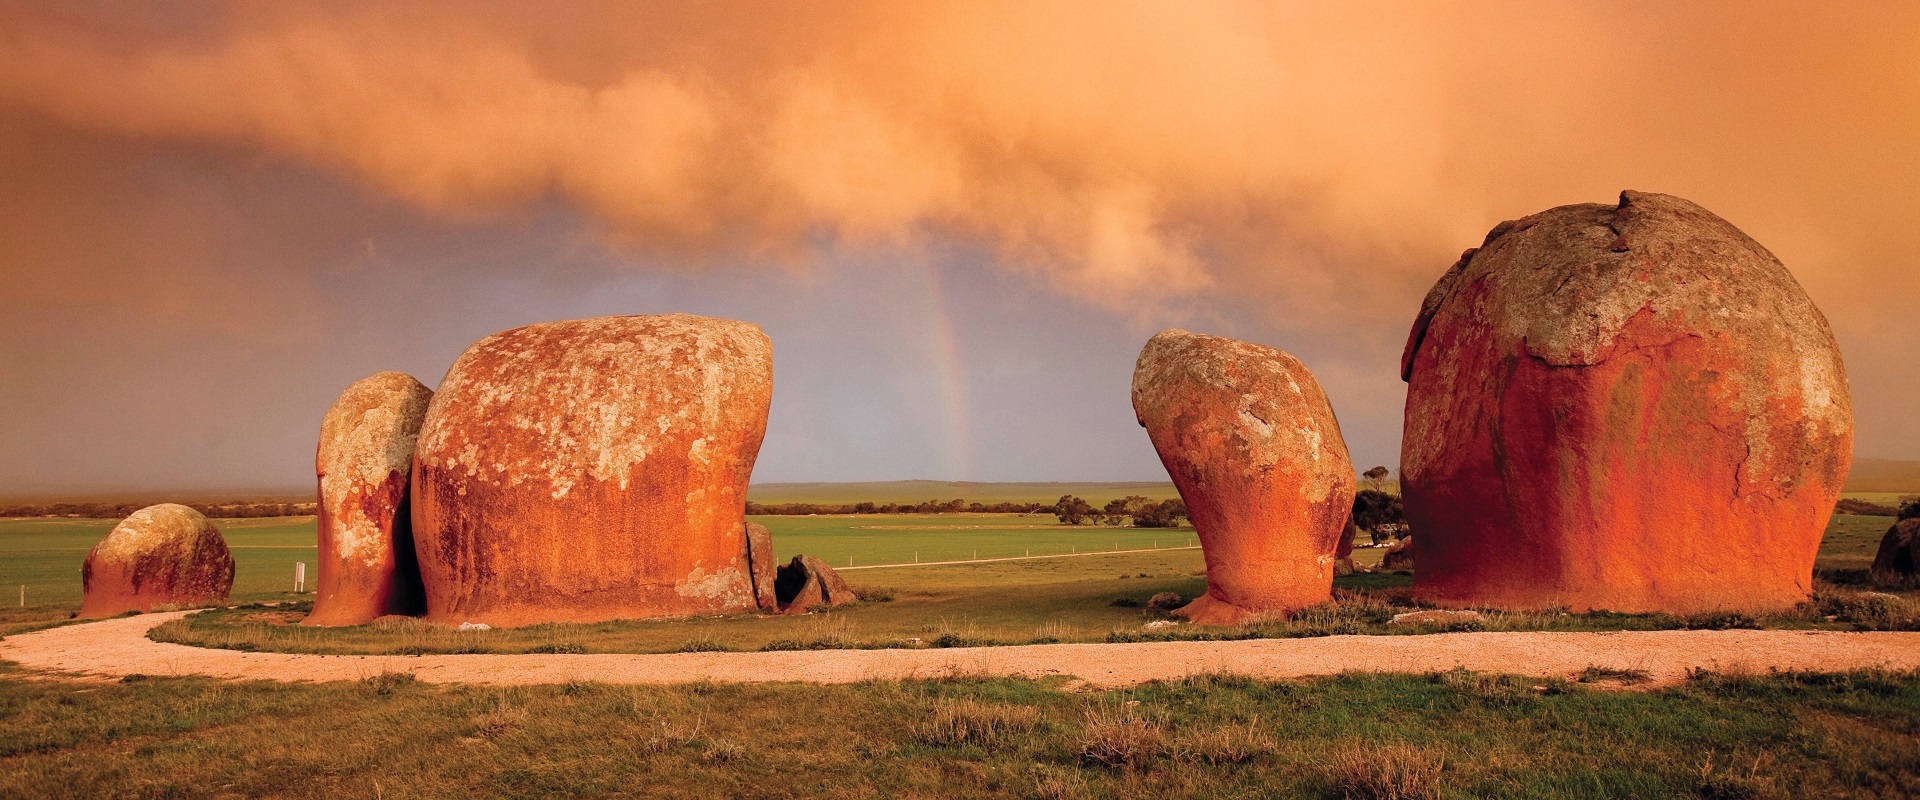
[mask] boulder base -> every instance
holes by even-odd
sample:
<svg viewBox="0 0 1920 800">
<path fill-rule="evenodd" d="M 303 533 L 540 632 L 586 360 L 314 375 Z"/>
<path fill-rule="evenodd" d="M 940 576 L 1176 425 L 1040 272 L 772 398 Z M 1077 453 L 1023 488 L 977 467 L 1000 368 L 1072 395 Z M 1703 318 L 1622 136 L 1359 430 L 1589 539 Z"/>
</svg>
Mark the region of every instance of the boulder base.
<svg viewBox="0 0 1920 800">
<path fill-rule="evenodd" d="M 1629 612 L 1780 611 L 1809 598 L 1814 556 L 1850 464 L 1853 419 L 1842 361 L 1826 321 L 1778 259 L 1731 224 L 1678 197 L 1627 191 L 1616 205 L 1569 205 L 1499 225 L 1445 275 L 1428 296 L 1405 347 L 1403 375 L 1409 383 L 1401 470 L 1406 516 L 1415 536 L 1415 596 L 1437 604 L 1524 609 L 1563 607 Z"/>
<path fill-rule="evenodd" d="M 121 522 L 89 552 L 82 566 L 84 600 L 79 616 L 88 619 L 109 617 L 129 611 L 145 612 L 160 606 L 194 606 L 221 602 L 229 596 L 234 574 L 233 558 L 218 530 L 198 511 L 180 504 L 160 504 L 137 511 Z"/>
<path fill-rule="evenodd" d="M 1174 613 L 1198 623 L 1228 624 L 1265 614 L 1288 612 L 1327 601 L 1357 483 L 1337 420 L 1317 381 L 1299 361 L 1278 349 L 1171 329 L 1151 338 L 1138 359 L 1132 385 L 1133 406 L 1188 510 L 1207 562 L 1207 592 Z"/>
<path fill-rule="evenodd" d="M 413 542 L 407 496 L 415 443 L 433 392 L 408 375 L 385 371 L 352 384 L 324 416 L 316 456 L 319 491 L 319 546 L 314 609 L 301 624 L 313 626 L 359 625 L 390 614 L 417 615 L 426 609 Z"/>
<path fill-rule="evenodd" d="M 743 540 L 745 492 L 765 429 L 772 384 L 772 345 L 758 327 L 747 323 L 685 315 L 611 317 L 537 324 L 489 336 L 470 347 L 452 366 L 428 408 L 417 445 L 412 484 L 413 528 L 430 621 L 513 625 L 721 613 L 755 609 L 756 597 Z"/>
</svg>

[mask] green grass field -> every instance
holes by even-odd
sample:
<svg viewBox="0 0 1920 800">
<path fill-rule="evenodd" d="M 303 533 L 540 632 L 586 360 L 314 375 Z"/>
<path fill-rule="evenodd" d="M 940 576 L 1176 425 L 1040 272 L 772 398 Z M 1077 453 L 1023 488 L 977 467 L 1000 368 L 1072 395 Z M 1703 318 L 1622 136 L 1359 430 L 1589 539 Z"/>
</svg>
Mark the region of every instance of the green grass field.
<svg viewBox="0 0 1920 800">
<path fill-rule="evenodd" d="M 1341 601 L 1299 619 L 1211 632 L 1202 627 L 1143 634 L 1140 627 L 1160 615 L 1142 607 L 1160 591 L 1191 598 L 1204 591 L 1204 566 L 1197 549 L 1173 549 L 1191 544 L 1193 531 L 1061 526 L 1049 515 L 864 515 L 755 518 L 773 528 L 777 557 L 806 552 L 845 568 L 845 578 L 871 596 L 889 598 L 802 619 L 741 616 L 533 627 L 462 634 L 419 623 L 326 630 L 300 628 L 285 612 L 300 608 L 217 610 L 161 627 L 156 638 L 200 645 L 296 652 L 373 653 L 526 652 L 542 651 L 661 652 L 697 648 L 748 650 L 776 647 L 883 647 L 1169 638 L 1325 635 L 1329 633 L 1406 633 L 1384 625 L 1390 614 L 1412 609 L 1406 575 L 1362 574 L 1338 579 Z M 79 606 L 78 565 L 93 541 L 113 524 L 105 520 L 0 520 L 0 580 L 28 585 L 28 607 L 0 610 L 0 634 L 62 620 Z M 1727 624 L 1801 628 L 1903 627 L 1920 609 L 1920 597 L 1901 589 L 1892 601 L 1856 602 L 1860 587 L 1823 585 L 1821 603 L 1807 612 L 1755 620 L 1706 620 L 1656 615 L 1495 614 L 1481 625 L 1488 630 L 1654 629 Z M 299 603 L 311 597 L 291 594 L 292 563 L 314 559 L 312 518 L 220 521 L 237 558 L 234 604 Z M 1838 515 L 1830 526 L 1818 565 L 1831 580 L 1858 584 L 1889 519 Z M 860 565 L 943 561 L 1111 551 L 1100 554 L 968 564 L 869 569 Z M 1356 549 L 1359 564 L 1377 564 L 1380 550 Z"/>
<path fill-rule="evenodd" d="M 1179 496 L 1171 482 L 1050 483 L 986 483 L 921 480 L 899 481 L 839 483 L 789 483 L 755 484 L 750 487 L 748 500 L 765 504 L 805 503 L 828 504 L 852 504 L 861 502 L 900 503 L 959 499 L 981 503 L 1026 502 L 1052 504 L 1064 495 L 1078 496 L 1099 506 L 1109 500 L 1139 494 L 1159 501 Z"/>
</svg>

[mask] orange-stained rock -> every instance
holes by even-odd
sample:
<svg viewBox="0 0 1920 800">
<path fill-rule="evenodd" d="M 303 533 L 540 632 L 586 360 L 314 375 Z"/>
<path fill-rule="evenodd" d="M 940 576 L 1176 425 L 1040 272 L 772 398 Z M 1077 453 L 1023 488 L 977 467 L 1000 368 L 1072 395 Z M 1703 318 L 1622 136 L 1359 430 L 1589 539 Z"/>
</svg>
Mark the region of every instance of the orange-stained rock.
<svg viewBox="0 0 1920 800">
<path fill-rule="evenodd" d="M 1871 578 L 1881 582 L 1894 582 L 1910 580 L 1920 575 L 1920 518 L 1900 520 L 1888 530 L 1880 544 L 1870 570 Z"/>
<path fill-rule="evenodd" d="M 782 614 L 801 615 L 818 606 L 837 606 L 857 602 L 859 598 L 837 572 L 818 558 L 805 555 L 796 555 L 790 563 L 779 568 L 776 580 L 776 590 Z"/>
<path fill-rule="evenodd" d="M 1404 351 L 1403 375 L 1409 383 L 1401 468 L 1406 515 L 1416 538 L 1415 596 L 1442 605 L 1629 611 L 1784 610 L 1809 597 L 1815 553 L 1848 469 L 1853 436 L 1849 393 L 1841 359 L 1826 321 L 1777 258 L 1729 223 L 1678 197 L 1627 191 L 1616 205 L 1569 205 L 1496 226 L 1479 249 L 1469 250 L 1429 293 Z"/>
<path fill-rule="evenodd" d="M 1208 592 L 1174 613 L 1200 623 L 1233 623 L 1258 614 L 1292 611 L 1328 600 L 1342 534 L 1351 513 L 1357 483 L 1337 420 L 1317 381 L 1299 361 L 1278 349 L 1170 329 L 1152 337 L 1138 359 L 1132 385 L 1133 406 L 1186 505 L 1199 538 L 1207 566 Z"/>
<path fill-rule="evenodd" d="M 407 496 L 415 444 L 432 392 L 412 377 L 398 372 L 383 372 L 351 384 L 324 416 L 316 455 L 319 495 L 317 583 L 314 608 L 301 624 L 315 626 L 359 625 L 389 614 L 417 615 L 425 610 L 412 535 Z"/>
<path fill-rule="evenodd" d="M 757 606 L 763 611 L 776 612 L 780 608 L 776 593 L 777 565 L 774 560 L 770 530 L 761 524 L 749 522 L 745 525 L 747 554 Z"/>
<path fill-rule="evenodd" d="M 772 349 L 768 338 L 753 324 L 687 315 L 612 317 L 538 324 L 494 334 L 472 345 L 452 366 L 431 402 L 417 445 L 411 495 L 415 538 L 430 620 L 504 625 L 686 615 L 749 610 L 756 606 L 743 538 L 745 492 L 767 421 L 772 381 Z"/>
<path fill-rule="evenodd" d="M 145 612 L 159 606 L 195 606 L 225 601 L 233 583 L 234 561 L 219 531 L 199 512 L 187 506 L 169 503 L 146 507 L 128 516 L 91 549 L 81 567 L 84 596 L 80 618 L 103 618 L 129 611 Z"/>
</svg>

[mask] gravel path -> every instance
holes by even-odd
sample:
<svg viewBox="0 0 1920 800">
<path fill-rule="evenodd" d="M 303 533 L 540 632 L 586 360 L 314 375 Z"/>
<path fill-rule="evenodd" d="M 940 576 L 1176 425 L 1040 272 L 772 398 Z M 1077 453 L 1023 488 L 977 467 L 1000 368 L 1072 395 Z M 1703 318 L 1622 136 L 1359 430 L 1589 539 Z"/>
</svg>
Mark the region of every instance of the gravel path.
<svg viewBox="0 0 1920 800">
<path fill-rule="evenodd" d="M 488 684 L 546 684 L 580 680 L 620 683 L 741 682 L 792 681 L 842 683 L 874 679 L 942 677 L 955 674 L 1036 677 L 1070 674 L 1095 687 L 1115 687 L 1206 673 L 1233 673 L 1265 678 L 1287 678 L 1364 671 L 1418 673 L 1455 668 L 1537 676 L 1569 676 L 1589 666 L 1647 670 L 1655 685 L 1683 681 L 1689 668 L 1764 671 L 1771 669 L 1834 671 L 1865 667 L 1920 668 L 1920 633 L 1732 630 L 1588 633 L 1497 632 L 1394 636 L 1339 636 L 1303 639 L 1119 644 L 1062 644 L 974 648 L 665 654 L 352 656 L 257 653 L 202 648 L 151 641 L 144 635 L 150 628 L 192 612 L 170 612 L 112 619 L 11 636 L 0 641 L 0 657 L 31 669 L 112 677 L 136 673 L 288 681 L 355 680 L 388 671 L 408 672 L 425 681 Z"/>
</svg>

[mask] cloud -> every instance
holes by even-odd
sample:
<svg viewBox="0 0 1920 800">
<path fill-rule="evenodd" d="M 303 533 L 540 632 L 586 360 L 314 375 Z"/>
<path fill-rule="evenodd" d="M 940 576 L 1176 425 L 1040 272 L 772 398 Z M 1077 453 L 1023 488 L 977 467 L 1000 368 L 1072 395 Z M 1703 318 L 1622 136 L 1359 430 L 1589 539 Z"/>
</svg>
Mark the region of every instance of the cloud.
<svg viewBox="0 0 1920 800">
<path fill-rule="evenodd" d="M 259 157 L 338 175 L 376 197 L 453 220 L 484 220 L 555 200 L 590 214 L 608 246 L 687 268 L 740 263 L 803 267 L 827 251 L 904 249 L 959 239 L 987 249 L 999 265 L 1095 305 L 1150 320 L 1201 312 L 1255 319 L 1283 336 L 1348 338 L 1347 357 L 1381 362 L 1382 387 L 1418 297 L 1456 255 L 1495 222 L 1568 202 L 1608 201 L 1622 187 L 1679 193 L 1720 212 L 1780 254 L 1852 342 L 1863 404 L 1896 408 L 1920 380 L 1901 357 L 1920 337 L 1889 324 L 1920 300 L 1920 260 L 1905 240 L 1920 190 L 1920 7 L 1900 3 L 1850 5 L 1845 14 L 1809 14 L 1803 5 L 1752 3 L 1070 3 L 925 1 L 909 3 L 190 3 L 154 11 L 116 6 L 0 6 L 0 112 L 32 124 L 0 128 L 0 144 L 31 155 L 64 148 L 48 125 L 132 147 L 198 147 L 240 169 Z M 205 277 L 185 287 L 273 279 L 193 239 L 189 225 L 167 224 L 111 236 L 169 256 L 45 243 L 44 272 L 0 278 L 49 301 L 129 270 Z M 32 182 L 0 187 L 0 202 L 43 209 L 47 230 L 114 226 L 86 202 L 124 180 L 112 169 L 72 169 L 39 204 Z M 1890 434 L 1898 448 L 1920 449 L 1920 428 Z"/>
</svg>

